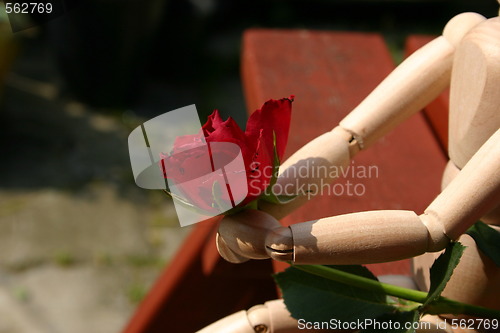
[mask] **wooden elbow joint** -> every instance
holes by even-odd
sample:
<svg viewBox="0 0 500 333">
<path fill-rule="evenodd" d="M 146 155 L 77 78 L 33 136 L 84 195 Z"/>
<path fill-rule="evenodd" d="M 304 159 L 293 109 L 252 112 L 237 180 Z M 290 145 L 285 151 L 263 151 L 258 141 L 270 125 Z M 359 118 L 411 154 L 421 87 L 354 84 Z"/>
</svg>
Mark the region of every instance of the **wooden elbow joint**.
<svg viewBox="0 0 500 333">
<path fill-rule="evenodd" d="M 303 204 L 309 199 L 317 194 L 322 186 L 326 184 L 330 184 L 338 174 L 338 172 L 331 172 L 348 166 L 354 155 L 360 150 L 358 143 L 351 132 L 347 131 L 339 126 L 332 130 L 321 135 L 311 141 L 297 151 L 282 164 L 279 169 L 279 175 L 276 183 L 273 188 L 273 192 L 278 195 L 295 196 L 295 199 L 285 204 L 279 204 L 279 205 L 263 202 L 259 208 L 267 212 L 278 219 L 280 219 Z"/>
<path fill-rule="evenodd" d="M 386 211 L 372 211 L 342 215 L 293 225 L 287 228 L 281 227 L 270 231 L 266 239 L 266 251 L 271 258 L 282 261 L 291 261 L 297 264 L 363 264 L 393 261 L 413 257 L 429 251 L 438 251 L 445 247 L 449 240 L 440 227 L 434 227 L 412 211 L 406 211 L 384 210 Z"/>
<path fill-rule="evenodd" d="M 437 252 L 443 250 L 450 241 L 450 238 L 446 234 L 444 227 L 439 221 L 434 214 L 427 212 L 419 216 L 420 219 L 427 229 L 428 233 L 428 239 L 427 248 L 426 252 Z"/>
<path fill-rule="evenodd" d="M 352 134 L 338 126 L 332 130 L 319 136 L 305 145 L 291 156 L 280 166 L 276 189 L 278 194 L 293 195 L 308 195 L 302 191 L 304 185 L 313 184 L 317 184 L 322 182 L 329 183 L 333 180 L 332 173 L 322 171 L 332 168 L 341 168 L 349 165 L 350 160 L 359 150 L 357 143 Z M 286 190 L 286 193 L 281 193 L 280 190 Z"/>
</svg>

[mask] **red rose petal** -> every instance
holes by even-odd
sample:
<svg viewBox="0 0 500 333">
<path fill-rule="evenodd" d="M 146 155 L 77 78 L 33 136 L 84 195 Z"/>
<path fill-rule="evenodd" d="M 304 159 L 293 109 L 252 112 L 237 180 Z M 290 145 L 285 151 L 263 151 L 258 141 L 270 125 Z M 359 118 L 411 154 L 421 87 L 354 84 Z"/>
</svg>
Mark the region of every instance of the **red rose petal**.
<svg viewBox="0 0 500 333">
<path fill-rule="evenodd" d="M 218 110 L 214 110 L 212 114 L 208 117 L 207 121 L 202 127 L 203 132 L 205 136 L 207 136 L 219 127 L 220 127 L 223 122 L 223 121 Z"/>
<path fill-rule="evenodd" d="M 250 169 L 247 176 L 248 182 L 248 195 L 244 202 L 249 202 L 255 199 L 266 189 L 270 182 L 272 175 L 273 162 L 272 157 L 266 145 L 264 135 L 264 130 L 261 130 L 261 134 L 257 141 L 257 146 L 250 164 Z"/>
<path fill-rule="evenodd" d="M 244 143 L 246 140 L 245 134 L 240 128 L 233 118 L 229 117 L 226 121 L 222 122 L 207 135 L 206 136 L 206 142 L 240 142 Z"/>
<path fill-rule="evenodd" d="M 291 118 L 291 105 L 294 97 L 293 95 L 289 98 L 285 98 L 278 100 L 271 99 L 264 104 L 261 109 L 257 110 L 251 114 L 248 120 L 245 134 L 250 141 L 257 142 L 260 135 L 260 130 L 263 130 L 264 140 L 266 147 L 273 147 L 273 132 L 275 133 L 276 139 L 276 146 L 278 155 L 281 161 L 283 157 L 288 139 L 289 130 Z"/>
</svg>

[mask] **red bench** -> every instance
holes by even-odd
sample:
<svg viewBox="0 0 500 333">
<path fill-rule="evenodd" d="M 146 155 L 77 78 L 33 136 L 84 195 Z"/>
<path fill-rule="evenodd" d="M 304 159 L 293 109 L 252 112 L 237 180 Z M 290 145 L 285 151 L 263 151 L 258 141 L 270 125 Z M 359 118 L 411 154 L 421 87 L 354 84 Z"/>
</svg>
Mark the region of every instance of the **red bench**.
<svg viewBox="0 0 500 333">
<path fill-rule="evenodd" d="M 395 67 L 381 35 L 375 34 L 300 31 L 302 30 L 249 30 L 244 34 L 242 60 L 242 77 L 248 110 L 253 111 L 269 98 L 280 98 L 295 94 L 290 140 L 287 149 L 287 156 L 318 135 L 333 128 L 351 110 Z M 270 276 L 273 270 L 283 269 L 284 264 L 268 261 L 253 261 L 236 265 L 227 263 L 221 259 L 216 251 L 214 237 L 217 227 L 216 223 L 206 222 L 196 226 L 139 307 L 125 329 L 125 333 L 166 332 L 193 332 L 227 315 L 277 297 L 276 289 Z M 371 148 L 356 157 L 354 166 L 377 166 L 378 177 L 364 178 L 348 177 L 338 182 L 362 184 L 365 192 L 362 196 L 326 195 L 315 198 L 282 221 L 286 225 L 328 216 L 360 211 L 382 209 L 407 209 L 421 213 L 439 192 L 441 175 L 447 160 L 442 148 L 446 146 L 445 124 L 447 105 L 447 97 L 440 97 L 429 109 L 431 113 L 413 116 Z M 375 274 L 409 274 L 409 259 L 398 262 L 368 265 Z M 413 37 L 408 40 L 408 50 L 412 51 L 430 39 L 426 37 Z"/>
</svg>

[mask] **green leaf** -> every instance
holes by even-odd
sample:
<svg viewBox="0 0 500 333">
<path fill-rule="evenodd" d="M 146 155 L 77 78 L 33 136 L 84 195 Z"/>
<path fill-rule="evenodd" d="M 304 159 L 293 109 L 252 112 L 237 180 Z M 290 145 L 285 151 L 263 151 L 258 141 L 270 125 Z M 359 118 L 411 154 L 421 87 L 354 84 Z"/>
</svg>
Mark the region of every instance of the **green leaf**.
<svg viewBox="0 0 500 333">
<path fill-rule="evenodd" d="M 386 303 L 385 294 L 382 290 L 380 292 L 370 291 L 357 287 L 334 281 L 305 272 L 292 266 L 284 272 L 276 274 L 274 277 L 282 292 L 285 304 L 293 317 L 297 319 L 304 319 L 311 322 L 318 321 L 328 321 L 332 319 L 336 319 L 342 321 L 351 321 L 359 319 L 375 318 L 383 314 L 395 311 L 395 308 Z M 374 278 L 365 267 L 357 266 L 332 266 L 339 270 L 339 268 Z"/>
<path fill-rule="evenodd" d="M 360 332 L 381 333 L 414 333 L 416 324 L 413 323 L 418 322 L 420 317 L 419 312 L 415 310 L 416 311 L 401 312 L 397 312 L 384 315 L 381 316 L 372 321 L 365 321 L 366 327 Z"/>
<path fill-rule="evenodd" d="M 500 267 L 500 233 L 486 224 L 478 220 L 472 227 L 468 229 L 466 233 L 472 237 L 475 241 L 479 249 L 494 262 L 497 267 Z"/>
<path fill-rule="evenodd" d="M 379 303 L 387 304 L 387 299 L 385 291 L 381 289 L 377 291 L 371 291 L 364 289 L 356 287 L 349 286 L 349 288 L 353 288 L 347 293 L 357 293 L 357 297 L 361 299 L 365 299 Z M 365 267 L 360 265 L 324 265 L 324 266 L 342 271 L 348 273 L 353 274 L 374 280 L 374 281 L 378 281 L 371 271 Z"/>
<path fill-rule="evenodd" d="M 436 301 L 439 298 L 447 283 L 451 277 L 455 268 L 458 264 L 465 248 L 466 247 L 458 242 L 452 242 L 447 247 L 444 253 L 439 256 L 435 261 L 430 270 L 430 287 L 427 298 L 422 307 L 424 307 L 431 303 Z"/>
</svg>

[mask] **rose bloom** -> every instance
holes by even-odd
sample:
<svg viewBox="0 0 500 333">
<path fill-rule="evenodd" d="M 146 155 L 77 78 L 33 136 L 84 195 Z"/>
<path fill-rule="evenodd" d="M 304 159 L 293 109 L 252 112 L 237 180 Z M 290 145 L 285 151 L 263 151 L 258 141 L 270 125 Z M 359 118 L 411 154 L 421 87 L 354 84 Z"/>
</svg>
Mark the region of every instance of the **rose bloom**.
<svg viewBox="0 0 500 333">
<path fill-rule="evenodd" d="M 160 163 L 165 177 L 169 179 L 182 192 L 181 196 L 189 203 L 209 213 L 213 213 L 221 204 L 229 209 L 236 203 L 244 205 L 258 198 L 263 191 L 269 186 L 272 176 L 275 149 L 280 162 L 283 157 L 288 138 L 291 115 L 292 96 L 278 100 L 269 100 L 262 107 L 251 114 L 244 132 L 231 117 L 224 121 L 217 110 L 212 113 L 198 134 L 176 137 L 172 151 L 168 154 L 162 154 Z M 243 163 L 230 163 L 237 158 L 241 151 Z M 215 193 L 219 193 L 221 198 L 215 198 Z M 239 186 L 228 186 L 235 183 Z M 202 141 L 204 136 L 206 144 Z"/>
</svg>

